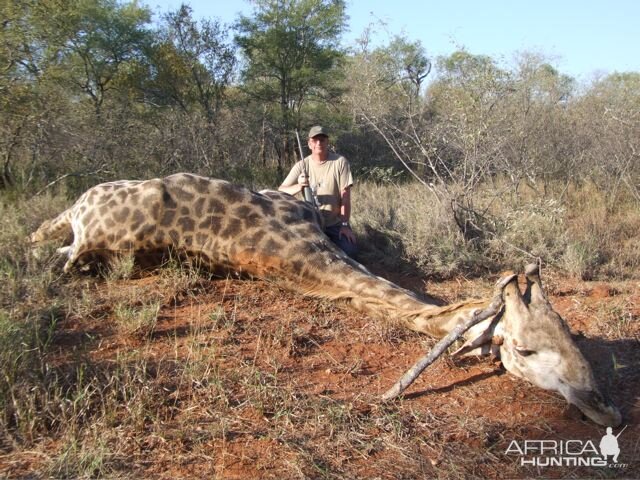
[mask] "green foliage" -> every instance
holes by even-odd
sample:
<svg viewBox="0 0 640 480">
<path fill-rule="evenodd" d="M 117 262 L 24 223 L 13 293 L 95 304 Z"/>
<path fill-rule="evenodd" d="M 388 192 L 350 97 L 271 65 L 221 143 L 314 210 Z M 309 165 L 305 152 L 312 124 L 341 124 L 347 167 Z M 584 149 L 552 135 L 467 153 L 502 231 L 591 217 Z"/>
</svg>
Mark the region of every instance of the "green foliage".
<svg viewBox="0 0 640 480">
<path fill-rule="evenodd" d="M 448 142 L 455 142 L 457 148 L 461 149 L 464 156 L 468 150 L 475 149 L 486 135 L 487 122 L 491 120 L 492 109 L 496 107 L 509 91 L 511 87 L 509 73 L 497 66 L 494 60 L 489 57 L 481 55 L 473 55 L 463 50 L 455 52 L 449 56 L 438 59 L 439 78 L 432 86 L 429 93 L 435 114 L 445 117 L 454 125 L 458 127 L 457 131 L 453 130 L 455 137 L 447 138 Z"/>
<path fill-rule="evenodd" d="M 149 38 L 145 25 L 150 22 L 150 12 L 145 8 L 141 8 L 134 2 L 121 4 L 114 0 L 75 0 L 71 2 L 61 2 L 53 0 L 37 3 L 33 10 L 34 22 L 41 30 L 41 37 L 47 44 L 47 58 L 51 59 L 46 66 L 45 74 L 50 76 L 62 85 L 84 94 L 90 98 L 96 113 L 99 115 L 107 94 L 125 73 L 122 66 L 139 61 L 143 48 Z"/>
<path fill-rule="evenodd" d="M 366 167 L 362 168 L 359 172 L 360 176 L 366 181 L 378 184 L 394 184 L 402 181 L 405 177 L 405 172 L 398 170 L 393 167 L 385 167 L 375 166 L 370 168 Z"/>
<path fill-rule="evenodd" d="M 299 104 L 304 102 L 306 96 L 314 90 L 322 90 L 329 86 L 330 75 L 340 58 L 339 41 L 345 22 L 344 3 L 340 1 L 306 0 L 286 0 L 282 1 L 257 1 L 254 18 L 241 17 L 237 26 L 238 33 L 236 40 L 247 60 L 244 72 L 245 81 L 256 83 L 252 92 L 257 98 L 279 104 L 290 100 L 299 103 L 290 108 L 295 111 L 300 108 Z M 280 91 L 284 86 L 285 92 Z"/>
<path fill-rule="evenodd" d="M 195 104 L 202 109 L 209 123 L 214 123 L 221 107 L 225 88 L 229 85 L 236 61 L 233 49 L 226 41 L 227 31 L 215 20 L 202 20 L 199 25 L 192 17 L 192 9 L 183 4 L 177 11 L 167 13 L 163 18 L 164 22 L 158 40 L 149 49 L 149 62 L 147 75 L 142 78 L 143 83 L 141 87 L 151 101 L 164 105 L 177 105 L 187 113 Z"/>
<path fill-rule="evenodd" d="M 424 81 L 431 71 L 432 65 L 420 41 L 410 41 L 402 37 L 396 37 L 390 44 L 387 50 L 393 63 L 395 64 L 395 70 L 399 76 L 400 81 L 409 85 L 409 95 L 413 97 L 413 101 L 418 101 L 421 91 L 421 87 Z"/>
<path fill-rule="evenodd" d="M 300 128 L 306 103 L 329 101 L 337 94 L 335 87 L 340 76 L 339 66 L 343 55 L 339 47 L 340 36 L 345 26 L 345 3 L 341 0 L 260 0 L 255 3 L 255 11 L 252 17 L 240 17 L 236 27 L 236 41 L 245 58 L 243 73 L 246 93 L 268 108 L 270 120 L 277 135 L 283 139 L 283 154 L 288 157 L 291 152 L 289 137 L 293 127 Z M 319 118 L 312 121 L 317 124 Z"/>
</svg>

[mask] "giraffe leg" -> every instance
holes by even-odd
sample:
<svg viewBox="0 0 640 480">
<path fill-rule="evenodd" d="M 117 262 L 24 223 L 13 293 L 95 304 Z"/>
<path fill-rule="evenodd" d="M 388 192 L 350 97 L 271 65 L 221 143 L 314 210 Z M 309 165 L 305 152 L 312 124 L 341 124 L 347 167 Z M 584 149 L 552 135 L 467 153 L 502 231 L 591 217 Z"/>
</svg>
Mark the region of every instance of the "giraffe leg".
<svg viewBox="0 0 640 480">
<path fill-rule="evenodd" d="M 65 247 L 61 247 L 56 250 L 57 254 L 64 256 L 70 257 L 71 255 L 72 246 L 63 246 Z"/>
<path fill-rule="evenodd" d="M 78 259 L 80 255 L 79 249 L 73 245 L 59 248 L 58 251 L 59 253 L 67 255 L 67 260 L 63 268 L 64 273 L 69 273 Z"/>
</svg>

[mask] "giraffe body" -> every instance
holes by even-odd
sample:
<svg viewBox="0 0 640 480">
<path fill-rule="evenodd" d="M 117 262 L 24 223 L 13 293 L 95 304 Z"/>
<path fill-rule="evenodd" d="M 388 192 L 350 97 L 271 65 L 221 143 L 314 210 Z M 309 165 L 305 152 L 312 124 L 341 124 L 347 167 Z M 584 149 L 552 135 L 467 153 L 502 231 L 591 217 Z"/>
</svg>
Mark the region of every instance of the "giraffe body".
<svg viewBox="0 0 640 480">
<path fill-rule="evenodd" d="M 287 194 L 273 191 L 254 192 L 231 183 L 181 172 L 162 179 L 110 182 L 95 186 L 82 195 L 75 204 L 55 218 L 44 222 L 31 237 L 32 242 L 61 239 L 72 243 L 58 251 L 68 256 L 64 269 L 68 271 L 76 264 L 97 258 L 105 260 L 122 253 L 132 253 L 139 257 L 171 251 L 185 257 L 197 257 L 210 268 L 271 280 L 284 287 L 311 296 L 342 301 L 360 310 L 400 322 L 410 329 L 438 337 L 445 335 L 455 326 L 489 304 L 488 300 L 472 300 L 442 307 L 421 300 L 415 294 L 373 274 L 334 245 L 322 231 L 320 215 L 310 206 Z M 581 407 L 574 391 L 580 391 L 583 398 L 589 391 L 601 397 L 588 364 L 574 345 L 563 321 L 540 294 L 539 283 L 529 282 L 528 304 L 514 292 L 519 289 L 511 283 L 505 289 L 507 297 L 504 314 L 480 324 L 468 331 L 470 350 L 488 350 L 487 341 L 495 333 L 503 334 L 508 341 L 500 349 L 505 350 L 507 370 L 542 387 L 558 391 L 598 423 L 618 425 L 621 415 L 606 404 Z M 535 361 L 531 353 L 533 347 L 550 351 L 558 360 L 559 368 Z M 551 324 L 555 327 L 552 345 L 536 343 L 536 330 Z M 523 343 L 531 345 L 525 363 L 521 360 Z M 578 370 L 584 373 L 578 379 L 571 373 Z"/>
<path fill-rule="evenodd" d="M 98 259 L 106 260 L 120 253 L 132 253 L 141 258 L 168 251 L 199 258 L 212 269 L 232 272 L 272 280 L 285 287 L 312 296 L 344 301 L 361 310 L 379 314 L 400 315 L 409 328 L 434 335 L 442 335 L 448 331 L 458 312 L 482 307 L 487 302 L 477 301 L 444 307 L 426 304 L 410 292 L 374 275 L 335 246 L 322 231 L 322 217 L 307 204 L 281 192 L 271 191 L 254 192 L 228 182 L 182 173 L 159 179 L 143 181 L 117 181 L 97 185 L 82 195 L 75 204 L 54 219 L 46 222 L 32 235 L 31 240 L 37 242 L 58 238 L 73 242 L 59 251 L 69 257 L 64 268 L 68 272 L 75 264 Z M 446 312 L 444 323 L 420 318 L 428 310 L 427 319 Z"/>
</svg>

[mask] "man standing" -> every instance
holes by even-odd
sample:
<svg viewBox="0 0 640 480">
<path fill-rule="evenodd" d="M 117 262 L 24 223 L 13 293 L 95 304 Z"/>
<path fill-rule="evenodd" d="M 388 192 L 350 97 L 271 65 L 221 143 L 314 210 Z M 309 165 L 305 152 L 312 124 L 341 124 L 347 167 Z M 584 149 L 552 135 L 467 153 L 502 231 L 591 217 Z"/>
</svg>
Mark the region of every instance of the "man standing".
<svg viewBox="0 0 640 480">
<path fill-rule="evenodd" d="M 310 186 L 324 220 L 324 230 L 328 237 L 348 255 L 353 256 L 357 253 L 357 249 L 355 236 L 350 227 L 349 221 L 351 209 L 350 189 L 353 184 L 353 179 L 348 161 L 342 156 L 329 152 L 329 138 L 327 130 L 320 126 L 315 126 L 310 129 L 308 143 L 311 155 L 296 163 L 291 170 L 279 188 L 280 191 L 294 195 L 300 193 L 304 187 Z"/>
</svg>

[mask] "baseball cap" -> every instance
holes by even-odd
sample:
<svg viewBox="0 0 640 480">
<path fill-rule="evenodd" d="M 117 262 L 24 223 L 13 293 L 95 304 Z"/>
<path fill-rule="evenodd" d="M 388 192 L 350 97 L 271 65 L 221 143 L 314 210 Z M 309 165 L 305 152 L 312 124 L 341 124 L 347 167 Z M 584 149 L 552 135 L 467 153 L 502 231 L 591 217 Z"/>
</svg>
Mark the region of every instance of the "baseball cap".
<svg viewBox="0 0 640 480">
<path fill-rule="evenodd" d="M 328 137 L 329 135 L 327 129 L 321 126 L 314 126 L 310 129 L 309 134 L 309 138 L 312 138 L 316 136 L 323 135 Z"/>
</svg>

